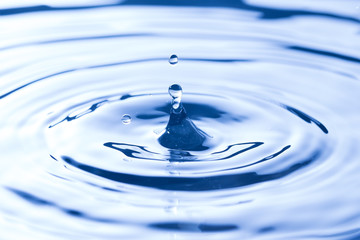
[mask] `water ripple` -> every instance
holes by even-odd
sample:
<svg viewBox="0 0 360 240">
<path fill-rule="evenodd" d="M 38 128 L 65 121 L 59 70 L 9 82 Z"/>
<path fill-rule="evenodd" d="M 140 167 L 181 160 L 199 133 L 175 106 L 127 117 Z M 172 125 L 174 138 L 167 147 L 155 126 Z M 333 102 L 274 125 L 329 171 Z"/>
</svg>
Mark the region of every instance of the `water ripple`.
<svg viewBox="0 0 360 240">
<path fill-rule="evenodd" d="M 1 8 L 0 73 L 0 157 L 0 226 L 1 236 L 7 239 L 204 239 L 358 239 L 360 222 L 359 163 L 359 104 L 357 100 L 360 87 L 358 26 L 360 17 L 350 10 L 352 1 L 336 4 L 325 0 L 326 8 L 309 2 L 307 9 L 294 2 L 262 3 L 258 1 L 150 1 L 130 0 L 126 1 L 94 1 L 80 4 L 51 3 L 45 0 L 44 4 Z M 184 90 L 181 101 L 189 118 L 206 136 L 201 149 L 184 150 L 164 146 L 157 141 L 166 129 L 172 104 L 166 88 L 175 83 L 180 84 Z M 167 58 L 175 53 L 178 63 L 170 66 Z M 132 120 L 123 124 L 122 116 L 128 116 Z"/>
</svg>

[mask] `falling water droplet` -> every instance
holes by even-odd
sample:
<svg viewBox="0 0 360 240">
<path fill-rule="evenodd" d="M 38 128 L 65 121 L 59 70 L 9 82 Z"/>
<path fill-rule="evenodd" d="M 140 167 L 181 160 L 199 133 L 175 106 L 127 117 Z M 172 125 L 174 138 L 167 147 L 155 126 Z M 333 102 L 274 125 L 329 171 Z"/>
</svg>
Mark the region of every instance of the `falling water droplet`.
<svg viewBox="0 0 360 240">
<path fill-rule="evenodd" d="M 171 55 L 169 59 L 169 63 L 172 65 L 174 65 L 178 63 L 178 56 L 174 54 L 172 55 Z"/>
<path fill-rule="evenodd" d="M 172 106 L 175 110 L 179 108 L 181 103 L 182 92 L 182 88 L 181 86 L 177 84 L 174 84 L 170 86 L 168 91 L 170 95 L 173 99 L 172 102 Z"/>
<path fill-rule="evenodd" d="M 130 124 L 132 119 L 131 120 L 131 116 L 127 114 L 125 114 L 121 117 L 123 118 L 121 119 L 123 124 Z"/>
<path fill-rule="evenodd" d="M 181 86 L 177 84 L 174 84 L 170 86 L 168 90 L 168 91 L 170 95 L 173 99 L 176 98 L 181 98 L 182 96 L 182 88 Z"/>
</svg>

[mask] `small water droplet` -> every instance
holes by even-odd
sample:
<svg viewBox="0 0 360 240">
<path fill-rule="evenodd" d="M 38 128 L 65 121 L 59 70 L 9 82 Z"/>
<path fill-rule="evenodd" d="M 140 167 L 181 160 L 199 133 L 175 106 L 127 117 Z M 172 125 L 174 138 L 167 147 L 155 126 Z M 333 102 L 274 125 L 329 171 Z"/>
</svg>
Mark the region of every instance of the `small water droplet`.
<svg viewBox="0 0 360 240">
<path fill-rule="evenodd" d="M 171 55 L 169 59 L 169 63 L 172 65 L 174 65 L 178 63 L 178 56 L 174 54 L 172 55 Z"/>
<path fill-rule="evenodd" d="M 123 124 L 130 124 L 132 120 L 131 116 L 127 114 L 125 114 L 121 117 L 123 118 L 121 119 Z"/>
<path fill-rule="evenodd" d="M 182 88 L 181 86 L 177 84 L 174 84 L 170 86 L 168 91 L 170 95 L 173 99 L 172 100 L 172 108 L 175 110 L 181 110 L 181 108 L 178 108 L 181 106 Z"/>
<path fill-rule="evenodd" d="M 177 98 L 181 98 L 182 96 L 182 88 L 181 86 L 177 84 L 174 84 L 170 86 L 168 90 L 168 91 L 170 95 L 173 99 Z"/>
</svg>

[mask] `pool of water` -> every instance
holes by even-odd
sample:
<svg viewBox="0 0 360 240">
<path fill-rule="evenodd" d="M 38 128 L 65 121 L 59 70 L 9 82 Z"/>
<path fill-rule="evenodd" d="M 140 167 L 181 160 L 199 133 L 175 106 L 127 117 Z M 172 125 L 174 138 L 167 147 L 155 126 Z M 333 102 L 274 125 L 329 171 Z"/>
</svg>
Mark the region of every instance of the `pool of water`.
<svg viewBox="0 0 360 240">
<path fill-rule="evenodd" d="M 360 3 L 356 1 L 265 1 L 259 0 L 229 1 L 143 1 L 139 0 L 117 1 L 23 1 L 0 2 L 0 239 L 284 239 L 360 239 L 360 100 Z M 166 131 L 172 102 L 167 90 L 174 82 L 184 88 L 181 101 L 191 122 L 206 139 L 201 147 L 179 147 L 173 144 L 164 144 L 160 139 Z"/>
</svg>

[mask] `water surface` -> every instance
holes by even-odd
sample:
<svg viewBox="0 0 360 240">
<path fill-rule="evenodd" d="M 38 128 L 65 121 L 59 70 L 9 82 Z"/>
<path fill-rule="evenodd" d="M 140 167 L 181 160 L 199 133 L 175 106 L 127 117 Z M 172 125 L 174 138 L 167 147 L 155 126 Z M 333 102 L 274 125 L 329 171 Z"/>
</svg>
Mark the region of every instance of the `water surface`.
<svg viewBox="0 0 360 240">
<path fill-rule="evenodd" d="M 360 89 L 360 13 L 358 1 L 300 1 L 173 1 L 133 1 L 64 1 L 60 3 L 19 1 L 0 3 L 0 237 L 6 239 L 281 239 L 360 239 L 360 161 L 359 95 Z M 181 100 L 189 118 L 207 137 L 202 147 L 188 150 L 165 147 L 158 140 L 167 126 L 171 104 L 167 88 L 174 83 L 180 84 L 184 90 Z M 176 64 L 169 64 L 169 56 L 177 55 Z"/>
</svg>

